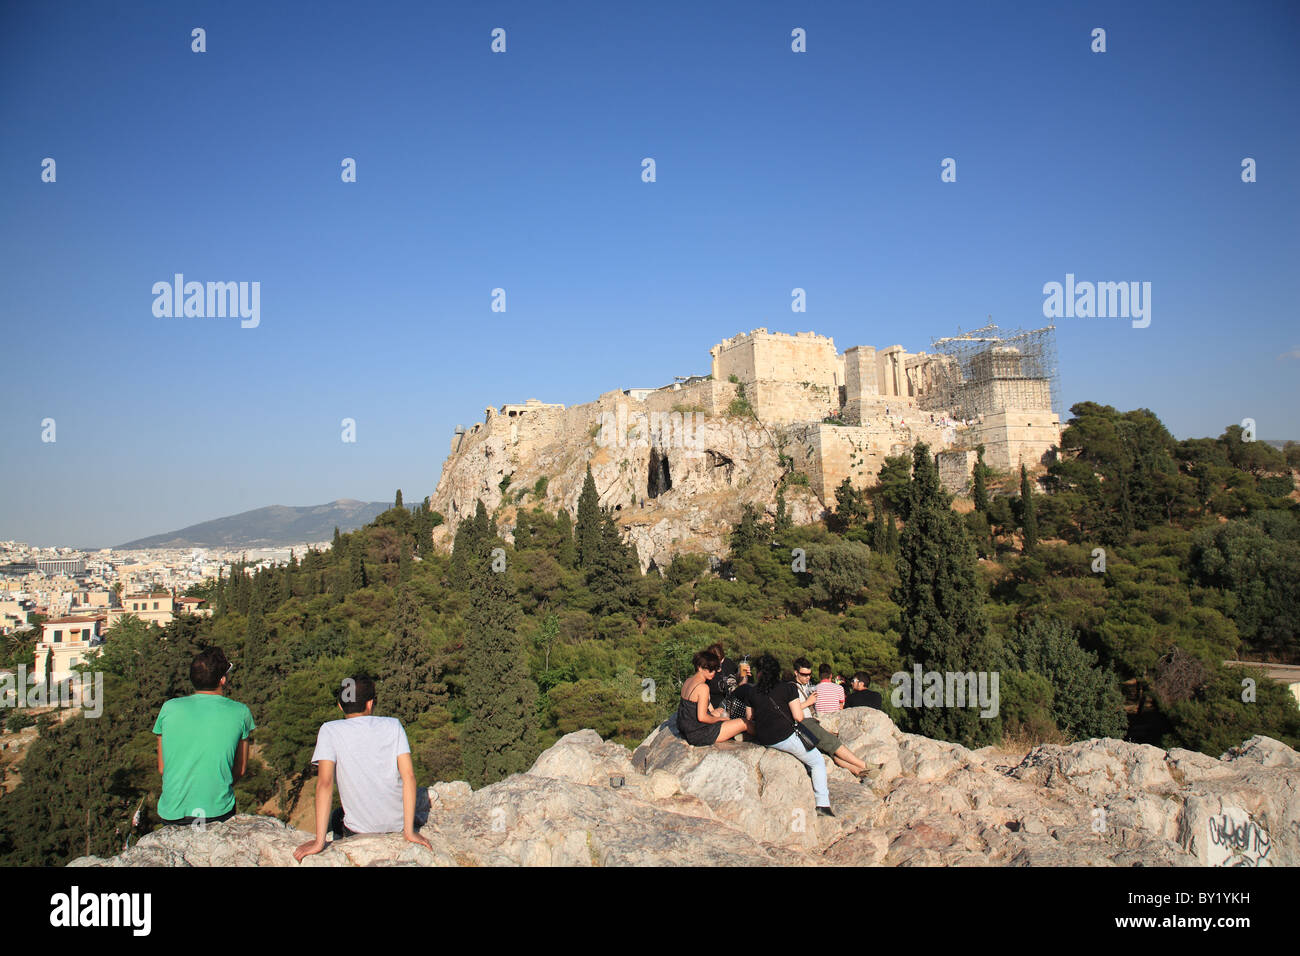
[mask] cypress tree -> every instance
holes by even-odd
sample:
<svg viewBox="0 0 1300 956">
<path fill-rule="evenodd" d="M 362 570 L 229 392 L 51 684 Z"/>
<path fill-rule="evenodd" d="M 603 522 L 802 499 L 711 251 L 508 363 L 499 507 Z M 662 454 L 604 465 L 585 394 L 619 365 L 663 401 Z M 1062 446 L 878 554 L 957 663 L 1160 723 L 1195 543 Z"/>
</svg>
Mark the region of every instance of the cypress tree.
<svg viewBox="0 0 1300 956">
<path fill-rule="evenodd" d="M 334 527 L 332 550 L 332 554 L 338 556 L 342 541 L 341 535 L 338 526 Z"/>
<path fill-rule="evenodd" d="M 470 716 L 464 730 L 463 758 L 467 781 L 478 788 L 527 769 L 534 754 L 531 728 L 536 690 L 527 668 L 525 647 L 517 630 L 518 606 L 506 574 L 494 572 L 491 567 L 491 540 L 483 539 L 473 541 L 473 554 L 468 556 L 470 604 L 465 615 L 466 653 L 464 696 Z"/>
<path fill-rule="evenodd" d="M 400 582 L 405 582 L 409 580 L 412 570 L 411 549 L 407 539 L 401 539 L 399 545 L 398 578 Z"/>
<path fill-rule="evenodd" d="M 596 560 L 599 551 L 602 526 L 602 518 L 597 491 L 591 469 L 588 465 L 578 505 L 576 527 L 577 566 L 584 569 L 589 568 Z"/>
<path fill-rule="evenodd" d="M 437 666 L 430 647 L 428 634 L 424 626 L 417 596 L 412 586 L 406 585 L 399 589 L 391 627 L 394 639 L 393 650 L 385 663 L 385 669 L 381 677 L 382 687 L 381 699 L 388 714 L 408 725 L 438 702 Z"/>
<path fill-rule="evenodd" d="M 248 615 L 252 598 L 252 580 L 246 569 L 246 561 L 241 558 L 239 567 L 238 590 L 238 601 L 237 608 L 241 614 Z"/>
<path fill-rule="evenodd" d="M 264 607 L 273 608 L 279 605 L 283 599 L 281 588 L 283 581 L 283 573 L 269 567 L 264 569 L 259 569 L 258 577 L 262 592 Z"/>
<path fill-rule="evenodd" d="M 789 530 L 794 523 L 788 513 L 784 491 L 782 487 L 777 494 L 777 508 L 774 525 L 774 533 L 779 535 Z"/>
<path fill-rule="evenodd" d="M 887 529 L 882 506 L 878 502 L 873 510 L 873 514 L 870 526 L 871 534 L 871 548 L 877 553 L 882 554 L 889 553 L 888 548 Z"/>
<path fill-rule="evenodd" d="M 886 553 L 893 555 L 898 555 L 900 548 L 900 538 L 893 512 L 888 513 L 888 519 L 886 533 Z"/>
<path fill-rule="evenodd" d="M 1031 484 L 1024 466 L 1022 464 L 1020 490 L 1022 518 L 1022 525 L 1024 536 L 1023 554 L 1031 554 L 1036 550 L 1037 542 L 1037 524 Z"/>
<path fill-rule="evenodd" d="M 349 592 L 367 587 L 367 577 L 361 553 L 360 541 L 350 549 L 349 561 L 348 582 Z"/>
<path fill-rule="evenodd" d="M 215 614 L 220 615 L 224 614 L 226 610 L 226 595 L 225 584 L 223 576 L 224 572 L 224 567 L 219 567 L 218 577 L 216 583 L 214 606 Z"/>
<path fill-rule="evenodd" d="M 332 565 L 327 573 L 332 584 L 332 592 L 341 602 L 352 590 L 351 582 L 349 549 L 345 541 L 341 550 L 335 550 L 331 552 Z"/>
<path fill-rule="evenodd" d="M 996 663 L 996 650 L 988 635 L 975 570 L 976 556 L 961 519 L 950 509 L 948 497 L 941 489 L 936 468 L 924 443 L 918 443 L 914 449 L 912 477 L 908 489 L 908 520 L 900 539 L 899 584 L 891 597 L 901 607 L 899 651 L 911 681 L 913 665 L 920 664 L 923 672 L 954 673 L 991 673 Z M 912 687 L 913 702 L 906 712 L 911 731 L 974 746 L 1000 736 L 1000 720 L 980 718 L 978 706 L 917 706 L 922 688 Z"/>
<path fill-rule="evenodd" d="M 477 501 L 475 515 L 471 518 L 463 519 L 458 526 L 453 541 L 450 575 L 453 586 L 459 589 L 468 587 L 472 578 L 471 567 L 480 545 L 486 544 L 490 529 L 485 507 L 481 499 Z"/>
<path fill-rule="evenodd" d="M 989 509 L 989 501 L 986 486 L 986 474 L 988 470 L 983 462 L 984 445 L 980 443 L 977 447 L 977 460 L 973 470 L 973 498 L 975 510 L 986 515 Z"/>
<path fill-rule="evenodd" d="M 399 508 L 399 509 L 404 507 L 401 488 L 396 490 L 394 508 Z"/>
<path fill-rule="evenodd" d="M 244 701 L 253 711 L 257 723 L 263 723 L 265 715 L 262 706 L 272 697 L 272 686 L 266 625 L 261 601 L 255 598 L 250 608 L 245 636 L 243 669 Z"/>
<path fill-rule="evenodd" d="M 753 506 L 747 504 L 742 511 L 741 519 L 732 532 L 730 539 L 730 553 L 733 558 L 741 556 L 748 549 L 761 542 L 763 535 L 762 529 L 759 525 L 757 513 Z"/>
<path fill-rule="evenodd" d="M 597 600 L 593 610 L 597 616 L 619 613 L 628 609 L 633 588 L 633 576 L 639 573 L 639 568 L 631 554 L 631 550 L 622 540 L 619 530 L 608 510 L 602 512 L 598 552 L 587 571 L 586 579 L 588 588 Z"/>
<path fill-rule="evenodd" d="M 555 529 L 559 539 L 559 543 L 555 557 L 563 567 L 574 568 L 577 564 L 577 552 L 572 519 L 567 510 L 562 508 L 557 512 Z"/>
</svg>

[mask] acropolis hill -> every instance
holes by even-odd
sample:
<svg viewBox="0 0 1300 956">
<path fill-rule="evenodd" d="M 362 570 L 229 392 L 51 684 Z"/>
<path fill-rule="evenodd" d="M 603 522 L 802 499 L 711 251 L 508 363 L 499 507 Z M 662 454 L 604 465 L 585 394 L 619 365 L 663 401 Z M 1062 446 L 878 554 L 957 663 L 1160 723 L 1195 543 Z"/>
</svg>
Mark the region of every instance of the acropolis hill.
<svg viewBox="0 0 1300 956">
<path fill-rule="evenodd" d="M 936 454 L 945 488 L 959 494 L 967 489 L 977 445 L 985 445 L 985 462 L 997 472 L 1039 466 L 1051 460 L 1063 429 L 1052 407 L 1054 329 L 1008 335 L 991 327 L 935 342 L 935 354 L 856 345 L 839 354 L 831 338 L 810 332 L 787 334 L 761 328 L 729 338 L 711 347 L 711 375 L 686 377 L 663 387 L 618 389 L 571 408 L 535 400 L 485 409 L 485 420 L 466 430 L 458 426 L 431 505 L 447 519 L 435 532 L 437 542 L 448 546 L 459 522 L 473 513 L 478 499 L 497 514 L 499 529 L 509 539 L 519 508 L 575 509 L 589 463 L 602 505 L 612 510 L 627 539 L 636 546 L 642 568 L 665 567 L 678 552 L 725 554 L 728 534 L 747 504 L 773 515 L 783 481 L 788 512 L 796 523 L 814 522 L 835 505 L 835 490 L 846 477 L 856 488 L 873 485 L 886 456 L 905 454 L 920 440 Z"/>
</svg>

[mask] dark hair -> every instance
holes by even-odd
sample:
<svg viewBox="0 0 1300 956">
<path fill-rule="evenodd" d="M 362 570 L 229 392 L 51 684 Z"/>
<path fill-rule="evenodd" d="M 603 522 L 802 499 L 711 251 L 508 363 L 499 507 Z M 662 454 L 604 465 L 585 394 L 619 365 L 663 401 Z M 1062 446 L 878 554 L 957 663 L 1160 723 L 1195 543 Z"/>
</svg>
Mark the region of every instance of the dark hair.
<svg viewBox="0 0 1300 956">
<path fill-rule="evenodd" d="M 781 680 L 781 668 L 779 663 L 773 655 L 765 652 L 753 662 L 753 668 L 757 676 L 755 688 L 758 693 L 769 694 Z"/>
<path fill-rule="evenodd" d="M 799 657 L 794 660 L 792 666 L 796 672 L 806 669 L 811 671 L 812 666 L 806 657 Z"/>
<path fill-rule="evenodd" d="M 696 653 L 693 658 L 693 666 L 697 669 L 717 670 L 720 662 L 718 657 L 710 648 Z"/>
<path fill-rule="evenodd" d="M 868 674 L 862 671 L 858 671 L 853 675 L 853 679 L 862 683 L 866 688 L 870 683 L 870 679 Z"/>
<path fill-rule="evenodd" d="M 220 647 L 212 646 L 201 651 L 192 662 L 189 677 L 195 689 L 201 691 L 209 691 L 217 689 L 230 668 L 230 662 Z"/>
<path fill-rule="evenodd" d="M 718 658 L 719 664 L 725 657 L 725 651 L 723 643 L 719 642 L 711 645 L 706 649 Z"/>
<path fill-rule="evenodd" d="M 364 713 L 367 702 L 376 699 L 375 686 L 372 678 L 362 675 L 355 675 L 345 679 L 341 684 L 339 694 L 339 702 L 345 714 L 355 714 Z"/>
<path fill-rule="evenodd" d="M 832 676 L 832 669 L 829 664 L 822 663 L 819 667 L 819 679 L 824 680 Z"/>
</svg>

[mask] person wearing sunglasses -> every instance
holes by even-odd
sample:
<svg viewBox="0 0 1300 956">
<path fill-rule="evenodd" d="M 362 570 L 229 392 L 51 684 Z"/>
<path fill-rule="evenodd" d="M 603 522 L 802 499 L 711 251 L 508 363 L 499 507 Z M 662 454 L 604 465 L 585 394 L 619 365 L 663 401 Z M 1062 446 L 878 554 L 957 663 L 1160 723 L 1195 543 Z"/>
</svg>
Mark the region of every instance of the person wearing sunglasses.
<svg viewBox="0 0 1300 956">
<path fill-rule="evenodd" d="M 162 789 L 156 810 L 164 825 L 202 825 L 224 821 L 235 814 L 234 784 L 246 773 L 249 747 L 255 725 L 249 707 L 225 696 L 233 666 L 220 647 L 208 647 L 197 655 L 190 667 L 190 679 L 196 692 L 186 697 L 175 698 L 163 704 L 152 731 L 157 735 L 157 766 L 162 779 Z"/>
</svg>

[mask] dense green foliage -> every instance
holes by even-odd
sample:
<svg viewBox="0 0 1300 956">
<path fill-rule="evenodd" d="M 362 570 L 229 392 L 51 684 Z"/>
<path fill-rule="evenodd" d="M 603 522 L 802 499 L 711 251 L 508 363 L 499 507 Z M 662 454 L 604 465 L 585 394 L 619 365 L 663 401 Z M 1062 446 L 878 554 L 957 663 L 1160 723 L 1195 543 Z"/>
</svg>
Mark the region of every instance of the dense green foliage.
<svg viewBox="0 0 1300 956">
<path fill-rule="evenodd" d="M 900 611 L 900 653 L 908 673 L 918 664 L 923 672 L 991 674 L 996 668 L 998 650 L 983 613 L 983 595 L 976 579 L 974 551 L 961 520 L 951 508 L 948 495 L 941 490 L 936 466 L 925 443 L 915 446 L 907 506 L 908 520 L 901 537 L 898 570 L 900 581 L 892 596 Z M 993 741 L 1001 735 L 1000 718 L 986 719 L 974 707 L 917 707 L 915 699 L 905 715 L 908 730 L 977 747 Z"/>
<path fill-rule="evenodd" d="M 512 545 L 483 506 L 456 527 L 452 555 L 434 550 L 431 531 L 444 520 L 423 504 L 389 509 L 365 527 L 275 568 L 237 566 L 205 587 L 214 618 L 181 618 L 164 629 L 127 618 L 110 632 L 101 661 L 107 701 L 103 718 L 46 721 L 19 768 L 23 783 L 0 799 L 0 863 L 60 863 L 83 853 L 112 853 L 150 824 L 159 789 L 151 727 L 164 700 L 190 691 L 187 665 L 198 648 L 220 644 L 235 663 L 231 694 L 251 706 L 258 726 L 253 766 L 236 787 L 240 810 L 287 815 L 311 779 L 310 756 L 320 722 L 340 716 L 333 696 L 343 676 L 362 671 L 378 678 L 377 712 L 404 720 L 420 782 L 466 778 L 478 784 L 524 768 L 561 734 L 586 727 L 633 745 L 674 708 L 694 651 L 721 640 L 732 657 L 770 651 L 786 666 L 799 654 L 844 674 L 866 670 L 894 718 L 910 728 L 974 744 L 1007 734 L 1040 741 L 1115 736 L 1218 754 L 1258 732 L 1300 746 L 1300 715 L 1287 691 L 1256 673 L 1226 668 L 1223 661 L 1245 658 L 1300 663 L 1300 517 L 1286 456 L 1229 428 L 1220 438 L 1175 442 L 1154 415 L 1085 403 L 1074 407 L 1061 454 L 1041 479 L 1042 493 L 1019 493 L 1020 476 L 975 468 L 984 506 L 959 516 L 940 488 L 928 449 L 889 458 L 872 490 L 841 485 L 825 525 L 797 526 L 746 508 L 720 561 L 682 553 L 668 567 L 643 575 L 588 474 L 575 516 L 534 506 L 513 511 Z M 999 673 L 1001 710 L 994 720 L 950 708 L 893 708 L 890 676 L 919 662 L 926 670 Z M 30 638 L 8 644 L 9 661 L 31 660 Z M 1026 535 L 1026 502 L 1032 502 L 1036 535 Z M 146 818 L 141 829 L 130 824 L 137 806 Z"/>
</svg>

